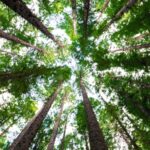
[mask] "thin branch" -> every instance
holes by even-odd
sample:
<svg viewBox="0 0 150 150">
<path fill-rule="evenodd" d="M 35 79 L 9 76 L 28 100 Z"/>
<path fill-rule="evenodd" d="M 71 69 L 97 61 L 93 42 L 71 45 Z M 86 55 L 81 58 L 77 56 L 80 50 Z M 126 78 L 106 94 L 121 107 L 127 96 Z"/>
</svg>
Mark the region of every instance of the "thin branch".
<svg viewBox="0 0 150 150">
<path fill-rule="evenodd" d="M 0 0 L 11 9 L 14 11 L 30 23 L 38 29 L 48 37 L 54 41 L 58 46 L 62 48 L 63 46 L 60 41 L 57 40 L 52 33 L 49 32 L 47 28 L 40 20 L 36 15 L 31 12 L 31 11 L 22 0 Z"/>
<path fill-rule="evenodd" d="M 131 49 L 136 49 L 149 48 L 150 47 L 150 43 L 146 43 L 148 44 L 137 45 L 123 48 L 117 49 L 113 49 L 115 50 L 110 51 L 111 53 L 121 51 L 121 52 L 126 51 L 133 50 Z"/>
</svg>

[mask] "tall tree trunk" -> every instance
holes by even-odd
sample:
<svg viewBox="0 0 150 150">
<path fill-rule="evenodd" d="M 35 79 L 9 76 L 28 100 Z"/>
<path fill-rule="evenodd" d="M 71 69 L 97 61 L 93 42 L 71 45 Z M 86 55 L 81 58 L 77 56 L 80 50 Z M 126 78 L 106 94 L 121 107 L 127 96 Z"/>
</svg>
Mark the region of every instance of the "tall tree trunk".
<svg viewBox="0 0 150 150">
<path fill-rule="evenodd" d="M 65 140 L 66 134 L 67 124 L 68 118 L 67 116 L 66 122 L 64 128 L 63 137 L 61 141 L 61 143 L 60 150 L 64 150 L 65 146 L 64 148 L 65 144 Z"/>
<path fill-rule="evenodd" d="M 104 139 L 103 134 L 99 126 L 99 124 L 97 120 L 91 105 L 87 95 L 86 90 L 82 82 L 82 79 L 80 82 L 80 86 L 83 98 L 83 102 L 85 109 L 87 118 L 88 130 L 89 134 L 89 138 L 91 150 L 106 150 L 108 149 Z"/>
<path fill-rule="evenodd" d="M 147 44 L 137 45 L 123 48 L 117 49 L 110 51 L 111 53 L 119 51 L 124 52 L 122 51 L 127 51 L 136 49 L 149 48 L 150 47 L 150 43 Z"/>
<path fill-rule="evenodd" d="M 62 99 L 62 103 L 61 104 L 59 113 L 57 118 L 56 118 L 53 130 L 50 140 L 49 144 L 48 145 L 47 150 L 53 150 L 54 148 L 55 140 L 58 132 L 58 128 L 61 120 L 61 116 L 63 111 L 64 101 L 66 97 L 66 93 Z"/>
<path fill-rule="evenodd" d="M 71 0 L 72 9 L 72 13 L 73 23 L 74 35 L 78 34 L 77 33 L 77 18 L 76 5 L 76 0 Z"/>
<path fill-rule="evenodd" d="M 116 21 L 120 18 L 121 18 L 122 15 L 127 12 L 134 6 L 137 1 L 138 0 L 128 0 L 128 3 L 127 1 L 126 5 L 123 6 L 118 12 L 110 21 L 105 27 L 104 30 L 105 31 Z"/>
<path fill-rule="evenodd" d="M 19 135 L 14 141 L 10 147 L 10 149 L 8 150 L 27 150 L 29 147 L 32 141 L 41 125 L 50 108 L 56 97 L 61 87 L 61 84 L 63 83 L 60 83 L 57 88 L 51 96 L 47 102 L 46 101 L 43 107 L 39 113 L 33 118 L 31 122 L 30 121 Z"/>
<path fill-rule="evenodd" d="M 87 32 L 88 22 L 89 13 L 90 5 L 90 0 L 84 0 L 84 14 L 83 18 L 84 30 L 84 37 L 87 38 L 88 32 L 87 34 L 88 30 Z"/>
<path fill-rule="evenodd" d="M 124 132 L 127 137 L 130 141 L 131 145 L 133 145 L 133 146 L 135 150 L 140 150 L 139 146 L 138 146 L 133 138 L 132 138 L 123 124 L 116 115 L 115 117 L 114 115 L 114 117 Z"/>
<path fill-rule="evenodd" d="M 84 135 L 85 143 L 86 150 L 89 150 L 88 141 L 87 135 L 85 131 Z"/>
<path fill-rule="evenodd" d="M 113 17 L 109 24 L 109 26 L 117 20 L 125 13 L 129 11 L 135 4 L 137 1 L 138 0 L 128 0 L 127 4 L 121 8 L 115 16 L 114 19 Z"/>
<path fill-rule="evenodd" d="M 53 41 L 59 45 L 59 47 L 62 47 L 62 44 L 56 39 L 55 38 L 48 30 L 43 24 L 37 16 L 31 12 L 31 11 L 22 0 L 1 0 L 3 3 L 13 10 L 18 14 L 21 16 L 30 23 L 38 29 L 48 37 L 52 39 Z"/>
<path fill-rule="evenodd" d="M 111 0 L 107 0 L 103 3 L 105 4 L 103 5 L 101 10 L 100 13 L 99 18 L 98 16 L 98 20 L 102 15 L 108 6 L 108 5 L 110 1 Z"/>
<path fill-rule="evenodd" d="M 116 117 L 116 113 L 115 115 L 114 110 L 109 107 L 108 103 L 104 100 L 102 96 L 101 97 L 102 99 L 105 104 L 106 107 L 108 112 L 110 113 L 117 122 L 127 137 L 130 141 L 131 145 L 133 145 L 134 149 L 136 150 L 140 150 L 140 147 L 136 144 L 135 140 L 131 137 L 126 128 L 123 124 L 118 117 L 117 115 Z"/>
<path fill-rule="evenodd" d="M 18 43 L 25 46 L 38 50 L 40 52 L 44 52 L 43 49 L 37 47 L 21 39 L 20 39 L 13 35 L 11 35 L 7 33 L 0 29 L 0 37 L 1 37 L 10 41 L 12 41 L 16 43 Z"/>
</svg>

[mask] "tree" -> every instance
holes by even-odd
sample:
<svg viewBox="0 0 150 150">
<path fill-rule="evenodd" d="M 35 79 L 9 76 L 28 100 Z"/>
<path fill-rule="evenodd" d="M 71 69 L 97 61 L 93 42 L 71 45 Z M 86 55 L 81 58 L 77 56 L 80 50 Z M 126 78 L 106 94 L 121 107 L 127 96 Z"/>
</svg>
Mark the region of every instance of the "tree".
<svg viewBox="0 0 150 150">
<path fill-rule="evenodd" d="M 61 116 L 63 112 L 64 102 L 66 98 L 66 93 L 62 99 L 61 106 L 60 105 L 60 110 L 54 124 L 54 126 L 52 134 L 47 148 L 49 150 L 53 150 L 54 149 L 54 145 L 58 130 L 59 125 L 61 120 Z"/>
<path fill-rule="evenodd" d="M 11 41 L 18 43 L 25 46 L 30 47 L 37 50 L 42 53 L 44 52 L 43 49 L 37 47 L 21 39 L 20 39 L 13 35 L 11 35 L 1 30 L 0 31 L 0 37 L 4 38 Z"/>
<path fill-rule="evenodd" d="M 122 51 L 127 51 L 131 50 L 136 49 L 149 48 L 150 46 L 150 44 L 145 44 L 141 45 L 137 45 L 123 48 L 110 51 L 113 52 L 111 53 L 119 51 L 124 52 Z"/>
<path fill-rule="evenodd" d="M 62 47 L 61 43 L 56 39 L 54 37 L 43 24 L 40 20 L 40 19 L 35 16 L 25 4 L 22 0 L 20 0 L 22 1 L 18 0 L 14 2 L 13 0 L 9 1 L 11 0 L 1 0 L 1 1 L 17 13 L 25 19 L 34 26 L 42 32 L 48 37 L 52 39 L 52 40 L 58 44 L 58 46 Z"/>
<path fill-rule="evenodd" d="M 110 109 L 109 106 L 106 101 L 102 100 L 104 101 L 109 112 L 110 113 L 111 113 L 113 117 L 114 117 L 121 128 L 123 132 L 123 134 L 125 134 L 130 141 L 130 144 L 133 145 L 133 146 L 135 150 L 139 150 L 140 148 L 139 147 L 134 140 L 133 138 L 132 140 L 132 138 L 123 124 L 120 120 L 116 115 L 114 112 L 114 110 Z M 122 135 L 122 132 L 121 133 Z"/>
<path fill-rule="evenodd" d="M 42 123 L 42 122 L 50 108 L 58 93 L 62 83 L 59 83 L 57 88 L 56 88 L 54 92 L 47 101 L 44 105 L 40 112 L 31 120 L 33 121 L 30 121 L 19 135 L 15 140 L 10 147 L 10 150 L 13 150 L 28 149 L 35 135 L 39 128 Z"/>
<path fill-rule="evenodd" d="M 100 14 L 98 18 L 99 19 L 102 15 L 103 13 L 107 8 L 109 4 L 110 0 L 106 0 L 103 5 L 101 9 Z"/>
<path fill-rule="evenodd" d="M 77 33 L 77 18 L 76 5 L 76 0 L 69 0 L 71 1 L 72 11 L 73 25 L 74 31 L 74 35 L 78 34 Z"/>
<path fill-rule="evenodd" d="M 150 42 L 150 25 L 149 12 L 150 0 L 141 0 L 96 0 L 92 1 L 88 0 L 80 1 L 82 0 L 41 0 L 37 1 L 29 0 L 1 0 L 0 7 L 0 110 L 0 149 L 6 150 L 11 149 L 17 149 L 42 150 L 47 148 L 51 137 L 53 140 L 52 147 L 58 149 L 89 150 L 90 148 L 94 150 L 105 149 L 136 149 L 149 150 L 150 140 L 150 116 L 150 76 L 149 72 L 150 68 L 150 54 L 149 50 Z M 70 90 L 67 93 L 69 97 L 65 105 L 58 128 L 54 127 L 57 114 L 65 90 L 68 85 Z M 107 104 L 98 98 L 99 91 L 106 100 Z M 58 87 L 60 82 L 63 82 L 62 92 L 58 92 L 60 88 Z M 36 116 L 34 113 L 41 110 Z M 54 140 L 57 134 L 57 141 Z M 21 143 L 21 147 L 17 146 Z M 53 133 L 55 128 L 55 134 Z"/>
<path fill-rule="evenodd" d="M 61 141 L 60 150 L 64 150 L 65 144 L 66 133 L 67 125 L 68 118 L 67 116 L 64 128 L 62 140 Z"/>
<path fill-rule="evenodd" d="M 82 78 L 82 74 L 80 77 L 80 86 L 83 98 L 83 102 L 85 109 L 87 118 L 88 130 L 89 134 L 89 138 L 91 150 L 97 150 L 99 149 L 106 150 L 108 149 L 106 144 L 101 130 L 98 123 L 95 115 L 91 105 L 88 98 L 85 87 L 84 86 L 83 80 Z"/>
</svg>

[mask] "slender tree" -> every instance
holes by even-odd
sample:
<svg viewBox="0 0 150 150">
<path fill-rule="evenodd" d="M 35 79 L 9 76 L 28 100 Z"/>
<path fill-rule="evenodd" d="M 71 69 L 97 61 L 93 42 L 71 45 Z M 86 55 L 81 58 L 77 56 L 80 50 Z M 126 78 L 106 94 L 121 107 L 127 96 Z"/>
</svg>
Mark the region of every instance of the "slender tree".
<svg viewBox="0 0 150 150">
<path fill-rule="evenodd" d="M 17 37 L 13 35 L 11 35 L 7 33 L 0 29 L 0 37 L 1 37 L 10 41 L 12 41 L 16 43 L 18 43 L 25 46 L 38 50 L 40 52 L 44 52 L 44 50 L 33 45 L 21 39 L 20 39 Z"/>
<path fill-rule="evenodd" d="M 60 150 L 64 150 L 65 149 L 64 145 L 65 147 L 65 139 L 66 135 L 67 125 L 68 118 L 67 116 L 66 120 L 63 133 L 63 136 L 61 140 Z"/>
<path fill-rule="evenodd" d="M 117 122 L 121 128 L 121 132 L 122 130 L 123 132 L 124 133 L 120 132 L 123 134 L 125 134 L 128 139 L 129 139 L 130 143 L 134 148 L 136 150 L 140 150 L 140 147 L 136 144 L 135 140 L 131 137 L 126 128 L 121 121 L 114 111 L 114 109 L 110 107 L 110 105 L 104 100 L 102 96 L 101 97 L 103 102 L 104 102 L 107 109 L 108 113 L 112 114 L 113 117 Z M 123 136 L 124 138 L 124 135 Z"/>
<path fill-rule="evenodd" d="M 118 49 L 111 50 L 110 52 L 113 52 L 111 53 L 115 52 L 122 51 L 120 52 L 127 51 L 135 49 L 140 49 L 145 48 L 145 49 L 150 47 L 150 43 L 148 43 L 146 44 L 138 45 L 126 47 Z"/>
<path fill-rule="evenodd" d="M 123 14 L 127 12 L 134 6 L 137 1 L 138 0 L 128 0 L 128 3 L 127 1 L 126 5 L 123 6 L 118 12 L 115 16 L 114 19 L 113 17 L 109 24 L 110 25 L 113 23 L 115 23 L 113 22 L 120 18 Z"/>
<path fill-rule="evenodd" d="M 66 98 L 66 93 L 62 99 L 62 102 L 60 108 L 60 110 L 56 119 L 55 122 L 52 134 L 50 140 L 49 144 L 48 145 L 47 150 L 53 150 L 54 148 L 55 140 L 58 132 L 58 128 L 61 120 L 61 116 L 63 112 L 64 102 Z"/>
<path fill-rule="evenodd" d="M 83 18 L 84 30 L 84 37 L 87 38 L 87 34 L 88 30 L 87 32 L 88 28 L 87 30 L 88 25 L 88 21 L 90 6 L 90 0 L 84 0 L 84 14 Z"/>
<path fill-rule="evenodd" d="M 107 25 L 106 24 L 105 30 L 109 28 L 110 26 L 111 25 L 116 21 L 122 17 L 120 16 L 124 16 L 122 15 L 127 12 L 134 6 L 137 1 L 138 0 L 128 0 L 128 1 L 118 12 L 110 21 Z"/>
<path fill-rule="evenodd" d="M 29 147 L 32 141 L 41 125 L 50 108 L 56 97 L 61 87 L 61 84 L 63 83 L 59 83 L 58 86 L 54 92 L 43 106 L 43 107 L 37 115 L 27 124 L 23 130 L 10 146 L 10 150 L 27 150 Z"/>
<path fill-rule="evenodd" d="M 31 11 L 22 0 L 1 0 L 2 2 L 17 13 L 25 19 L 34 26 L 38 29 L 48 37 L 58 44 L 59 47 L 63 47 L 61 43 L 53 36 L 53 34 L 48 31 L 47 27 L 45 27 L 38 17 L 34 14 Z"/>
<path fill-rule="evenodd" d="M 76 0 L 71 0 L 72 12 L 73 26 L 74 31 L 74 35 L 78 34 L 77 33 L 77 18 L 76 5 Z"/>
<path fill-rule="evenodd" d="M 97 120 L 91 105 L 86 92 L 82 78 L 81 76 L 80 81 L 80 86 L 83 98 L 83 102 L 85 109 L 87 117 L 88 130 L 89 134 L 89 138 L 91 150 L 106 150 L 108 149 L 104 139 L 103 134 L 99 126 L 99 124 Z"/>
<path fill-rule="evenodd" d="M 99 19 L 107 8 L 109 4 L 110 0 L 106 0 L 103 5 L 101 9 L 100 14 L 98 18 Z"/>
</svg>

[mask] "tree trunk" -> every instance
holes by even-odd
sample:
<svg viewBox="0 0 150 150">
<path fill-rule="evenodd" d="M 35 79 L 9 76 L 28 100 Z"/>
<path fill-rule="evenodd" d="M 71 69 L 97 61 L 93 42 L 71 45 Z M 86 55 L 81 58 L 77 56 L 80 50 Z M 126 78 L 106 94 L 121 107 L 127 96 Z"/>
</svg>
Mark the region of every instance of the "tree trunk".
<svg viewBox="0 0 150 150">
<path fill-rule="evenodd" d="M 8 150 L 27 150 L 29 147 L 32 141 L 41 125 L 50 108 L 56 97 L 61 87 L 61 84 L 59 84 L 57 88 L 51 96 L 47 102 L 46 101 L 43 107 L 39 113 L 33 118 L 31 122 L 29 122 L 20 134 L 14 141 L 10 147 L 10 149 Z"/>
<path fill-rule="evenodd" d="M 50 140 L 49 144 L 48 145 L 47 150 L 53 150 L 54 148 L 55 140 L 58 132 L 58 128 L 61 120 L 61 116 L 63 111 L 64 101 L 66 97 L 66 95 L 63 95 L 65 96 L 61 99 L 63 99 L 61 104 L 59 113 L 57 118 L 56 118 L 53 130 Z"/>
<path fill-rule="evenodd" d="M 133 145 L 134 149 L 136 150 L 140 150 L 139 146 L 136 144 L 135 140 L 132 139 L 132 138 L 123 124 L 115 114 L 113 109 L 110 108 L 108 104 L 103 98 L 101 95 L 101 97 L 106 106 L 107 110 L 113 117 L 117 122 L 127 137 L 130 141 L 131 145 Z"/>
<path fill-rule="evenodd" d="M 137 145 L 135 141 L 135 140 L 132 139 L 132 138 L 123 124 L 116 115 L 115 117 L 114 115 L 114 117 L 124 132 L 129 140 L 130 140 L 131 146 L 132 144 L 135 150 L 140 150 L 139 146 L 137 146 Z"/>
<path fill-rule="evenodd" d="M 0 37 L 1 37 L 10 41 L 12 41 L 16 43 L 18 43 L 25 46 L 35 49 L 42 53 L 43 51 L 44 53 L 44 50 L 33 45 L 21 39 L 20 39 L 13 35 L 11 35 L 7 33 L 0 29 Z"/>
<path fill-rule="evenodd" d="M 88 20 L 89 13 L 90 5 L 90 0 L 84 0 L 84 14 L 83 18 L 84 30 L 84 36 L 86 39 L 87 36 L 87 34 L 88 30 L 87 32 Z"/>
<path fill-rule="evenodd" d="M 146 33 L 138 35 L 138 36 L 133 37 L 134 40 L 141 40 L 145 38 L 146 37 L 150 36 L 150 33 L 146 32 Z"/>
<path fill-rule="evenodd" d="M 137 1 L 138 0 L 128 0 L 127 4 L 121 8 L 117 14 L 116 14 L 114 18 L 113 17 L 109 24 L 109 26 L 117 20 L 125 13 L 129 11 L 135 4 Z"/>
<path fill-rule="evenodd" d="M 122 51 L 127 51 L 131 50 L 136 49 L 149 48 L 150 47 L 150 43 L 147 44 L 137 45 L 123 48 L 117 49 L 110 51 L 111 53 L 119 51 L 124 52 Z"/>
<path fill-rule="evenodd" d="M 111 0 L 107 0 L 104 2 L 104 6 L 103 4 L 102 8 L 100 12 L 100 16 L 99 14 L 98 20 L 102 15 L 103 13 L 106 9 L 107 8 L 110 1 Z"/>
<path fill-rule="evenodd" d="M 48 30 L 43 24 L 37 16 L 31 12 L 31 11 L 22 0 L 1 0 L 2 2 L 14 11 L 21 16 L 30 23 L 38 29 L 48 37 L 52 39 L 55 43 L 57 43 L 59 47 L 62 47 L 61 43 L 56 39 L 55 38 Z"/>
<path fill-rule="evenodd" d="M 121 8 L 115 16 L 111 19 L 109 23 L 105 26 L 104 31 L 105 32 L 111 25 L 112 24 L 117 20 L 120 18 L 121 18 L 122 15 L 127 12 L 134 6 L 137 1 L 138 0 L 128 0 L 127 4 Z"/>
<path fill-rule="evenodd" d="M 103 134 L 99 126 L 99 124 L 97 120 L 91 105 L 87 95 L 86 90 L 82 82 L 82 79 L 80 82 L 80 86 L 83 98 L 83 101 L 86 113 L 87 118 L 88 130 L 89 134 L 89 138 L 91 150 L 106 150 L 108 149 L 104 139 Z"/>
<path fill-rule="evenodd" d="M 31 76 L 36 76 L 46 74 L 44 73 L 48 72 L 50 73 L 53 68 L 46 68 L 42 67 L 38 67 L 36 68 L 32 69 L 34 68 L 23 70 L 24 71 L 12 72 L 0 72 L 0 81 L 1 81 L 5 80 L 3 81 L 14 79 L 20 80 L 19 79 Z"/>
<path fill-rule="evenodd" d="M 64 148 L 65 144 L 65 139 L 66 135 L 67 123 L 68 117 L 67 117 L 65 125 L 63 135 L 63 139 L 62 137 L 61 143 L 60 150 L 64 150 L 65 146 Z"/>
<path fill-rule="evenodd" d="M 86 131 L 84 134 L 85 144 L 86 150 L 89 150 L 88 141 L 88 137 L 87 139 Z"/>
<path fill-rule="evenodd" d="M 77 18 L 76 5 L 76 0 L 71 0 L 72 9 L 72 13 L 73 23 L 74 35 L 78 34 L 77 33 Z"/>
</svg>

